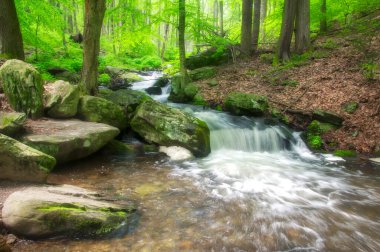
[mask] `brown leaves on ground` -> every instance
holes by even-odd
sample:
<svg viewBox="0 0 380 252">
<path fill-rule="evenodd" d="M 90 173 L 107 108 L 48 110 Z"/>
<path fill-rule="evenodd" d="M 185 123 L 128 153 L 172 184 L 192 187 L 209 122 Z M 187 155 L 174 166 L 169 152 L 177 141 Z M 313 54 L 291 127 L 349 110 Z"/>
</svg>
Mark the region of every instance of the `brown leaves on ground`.
<svg viewBox="0 0 380 252">
<path fill-rule="evenodd" d="M 345 120 L 342 128 L 325 136 L 329 141 L 337 144 L 336 149 L 354 149 L 359 152 L 364 153 L 374 152 L 380 149 L 380 79 L 370 81 L 365 78 L 360 67 L 364 57 L 362 53 L 358 51 L 351 45 L 344 41 L 339 44 L 339 49 L 330 50 L 329 57 L 312 60 L 301 66 L 285 70 L 281 74 L 283 79 L 295 81 L 299 84 L 294 86 L 273 85 L 266 78 L 274 69 L 271 65 L 263 63 L 257 58 L 247 62 L 240 62 L 233 65 L 219 67 L 217 79 L 220 85 L 213 87 L 209 87 L 206 80 L 200 83 L 201 91 L 205 99 L 215 104 L 222 104 L 227 94 L 234 92 L 241 92 L 254 93 L 267 96 L 272 107 L 277 108 L 282 111 L 286 109 L 300 110 L 309 112 L 315 109 L 321 109 L 334 112 L 342 116 Z M 349 102 L 357 102 L 360 106 L 353 114 L 346 113 L 342 107 Z M 380 42 L 371 44 L 373 50 L 380 47 Z M 377 40 L 376 36 L 373 41 Z M 283 81 L 279 78 L 279 82 Z"/>
</svg>

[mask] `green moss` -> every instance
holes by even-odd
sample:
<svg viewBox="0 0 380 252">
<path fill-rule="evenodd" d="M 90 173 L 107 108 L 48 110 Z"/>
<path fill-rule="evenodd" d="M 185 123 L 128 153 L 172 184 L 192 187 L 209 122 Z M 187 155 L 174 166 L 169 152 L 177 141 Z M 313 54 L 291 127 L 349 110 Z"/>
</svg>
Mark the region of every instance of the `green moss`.
<svg viewBox="0 0 380 252">
<path fill-rule="evenodd" d="M 307 143 L 309 147 L 313 149 L 318 150 L 322 149 L 324 143 L 322 139 L 321 135 L 331 130 L 335 130 L 335 126 L 332 125 L 327 123 L 322 123 L 316 120 L 315 120 L 311 122 L 307 128 L 306 134 L 307 138 Z"/>
<path fill-rule="evenodd" d="M 194 83 L 190 83 L 185 87 L 184 91 L 185 95 L 190 99 L 192 99 L 197 95 L 198 91 L 198 86 Z"/>
<path fill-rule="evenodd" d="M 323 141 L 321 137 L 322 136 L 316 135 L 309 135 L 308 138 L 308 144 L 312 149 L 319 150 L 323 147 Z"/>
<path fill-rule="evenodd" d="M 272 63 L 274 59 L 274 54 L 270 53 L 266 53 L 262 54 L 259 56 L 261 61 L 268 64 L 272 64 Z"/>
<path fill-rule="evenodd" d="M 299 85 L 299 82 L 295 80 L 286 80 L 282 82 L 281 85 L 284 86 L 290 86 L 295 87 Z"/>
<path fill-rule="evenodd" d="M 266 96 L 261 96 L 253 94 L 235 92 L 230 94 L 229 94 L 225 100 L 225 106 L 227 110 L 234 114 L 239 115 L 247 115 L 260 116 L 264 114 L 268 108 L 268 104 Z"/>
<path fill-rule="evenodd" d="M 189 77 L 194 81 L 206 79 L 215 77 L 217 73 L 216 69 L 213 67 L 203 67 L 201 68 L 200 68 L 193 70 L 189 72 Z"/>
<path fill-rule="evenodd" d="M 104 73 L 105 74 L 100 74 L 98 80 L 99 83 L 103 85 L 108 86 L 111 81 L 111 77 L 108 74 Z"/>
<path fill-rule="evenodd" d="M 355 151 L 351 150 L 336 150 L 334 153 L 335 156 L 344 157 L 356 157 L 357 155 L 357 153 Z"/>
<path fill-rule="evenodd" d="M 208 101 L 205 101 L 202 95 L 198 94 L 194 96 L 192 104 L 194 105 L 201 106 L 207 106 L 210 105 L 206 102 Z"/>
<path fill-rule="evenodd" d="M 343 108 L 344 108 L 344 111 L 350 114 L 352 114 L 358 109 L 359 105 L 357 102 L 350 102 L 346 104 L 345 104 Z"/>
</svg>

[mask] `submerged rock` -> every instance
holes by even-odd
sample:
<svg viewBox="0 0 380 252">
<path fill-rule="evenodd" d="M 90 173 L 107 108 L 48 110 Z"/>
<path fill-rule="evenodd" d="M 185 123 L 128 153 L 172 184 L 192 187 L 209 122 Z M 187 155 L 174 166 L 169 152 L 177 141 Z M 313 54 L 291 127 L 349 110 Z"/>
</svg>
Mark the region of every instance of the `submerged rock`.
<svg viewBox="0 0 380 252">
<path fill-rule="evenodd" d="M 56 118 L 68 118 L 72 117 L 76 115 L 79 101 L 79 90 L 78 86 L 71 85 L 70 83 L 63 81 L 57 81 L 53 83 L 45 86 L 44 99 L 44 103 L 45 109 L 49 117 Z"/>
<path fill-rule="evenodd" d="M 142 103 L 147 100 L 152 100 L 151 96 L 150 98 L 146 93 L 140 91 L 132 90 L 121 90 L 113 91 L 105 89 L 104 90 L 100 90 L 98 96 L 105 99 L 110 101 L 124 108 L 126 112 L 132 112 Z"/>
<path fill-rule="evenodd" d="M 169 80 L 167 77 L 163 76 L 164 77 L 159 77 L 161 78 L 157 79 L 153 86 L 155 87 L 159 87 L 162 88 L 168 85 L 170 81 Z"/>
<path fill-rule="evenodd" d="M 10 113 L 4 112 L 0 112 L 0 133 L 8 136 L 12 136 L 16 134 L 21 131 L 26 120 L 26 115 L 25 113 L 21 113 L 9 112 Z"/>
<path fill-rule="evenodd" d="M 41 152 L 26 145 L 14 139 L 8 137 L 4 135 L 0 134 L 0 179 L 7 179 L 17 181 L 42 182 L 45 182 L 47 177 L 50 172 L 54 167 L 56 163 L 55 159 L 53 157 Z"/>
<path fill-rule="evenodd" d="M 57 236 L 76 237 L 90 237 L 106 235 L 115 232 L 121 232 L 126 233 L 128 230 L 128 221 L 132 214 L 136 209 L 134 205 L 129 204 L 121 205 L 107 202 L 102 200 L 102 197 L 98 193 L 73 186 L 65 185 L 57 186 L 31 187 L 21 191 L 18 191 L 10 195 L 5 202 L 2 211 L 3 224 L 14 233 L 30 238 L 45 238 Z"/>
<path fill-rule="evenodd" d="M 19 60 L 8 60 L 0 69 L 0 77 L 4 91 L 12 108 L 17 111 L 25 113 L 33 118 L 37 118 L 43 115 L 43 84 L 41 76 L 37 70 L 31 65 Z"/>
<path fill-rule="evenodd" d="M 210 152 L 210 132 L 206 123 L 178 109 L 168 107 L 168 106 L 155 101 L 146 101 L 138 107 L 134 116 L 131 122 L 132 129 L 149 142 L 165 146 L 181 146 L 191 151 L 196 156 L 200 157 L 207 156 Z"/>
<path fill-rule="evenodd" d="M 102 98 L 91 96 L 84 96 L 80 98 L 78 109 L 78 117 L 86 121 L 94 122 L 103 123 L 119 128 L 121 131 L 127 127 L 127 118 L 125 113 L 123 109 L 118 105 L 112 102 Z"/>
<path fill-rule="evenodd" d="M 22 137 L 22 141 L 29 146 L 39 150 L 56 158 L 58 163 L 62 163 L 83 158 L 88 156 L 96 152 L 117 136 L 120 132 L 117 128 L 104 124 L 88 122 L 84 122 L 79 120 L 56 120 L 51 119 L 47 120 L 34 121 L 28 126 L 28 133 Z"/>
<path fill-rule="evenodd" d="M 266 112 L 268 108 L 268 104 L 266 96 L 259 96 L 254 94 L 242 93 L 235 92 L 230 94 L 229 94 L 225 100 L 225 108 L 234 115 L 239 115 L 262 116 Z"/>
<path fill-rule="evenodd" d="M 161 87 L 153 86 L 151 87 L 150 87 L 144 90 L 149 94 L 152 95 L 160 95 L 162 94 L 162 90 Z"/>
</svg>

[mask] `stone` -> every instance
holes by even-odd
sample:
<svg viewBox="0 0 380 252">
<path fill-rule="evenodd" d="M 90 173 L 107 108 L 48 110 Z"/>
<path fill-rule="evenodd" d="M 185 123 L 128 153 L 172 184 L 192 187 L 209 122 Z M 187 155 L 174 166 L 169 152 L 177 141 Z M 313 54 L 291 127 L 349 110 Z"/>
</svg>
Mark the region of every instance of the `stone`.
<svg viewBox="0 0 380 252">
<path fill-rule="evenodd" d="M 206 123 L 182 111 L 168 106 L 155 101 L 144 101 L 137 109 L 131 123 L 131 128 L 149 143 L 155 143 L 164 146 L 179 146 L 190 150 L 195 156 L 200 157 L 207 156 L 210 152 L 210 131 Z"/>
<path fill-rule="evenodd" d="M 0 236 L 0 252 L 10 252 L 12 251 L 11 247 L 7 244 L 7 240 L 1 235 Z"/>
<path fill-rule="evenodd" d="M 113 91 L 105 89 L 104 90 L 100 90 L 98 96 L 105 99 L 110 101 L 124 108 L 124 110 L 128 112 L 132 112 L 142 103 L 147 100 L 152 100 L 151 96 L 150 98 L 146 93 L 140 91 L 132 90 L 121 90 Z"/>
<path fill-rule="evenodd" d="M 3 86 L 4 92 L 12 108 L 17 111 L 26 113 L 29 116 L 33 118 L 38 118 L 42 116 L 43 112 L 43 82 L 40 74 L 33 66 L 22 61 L 13 59 L 14 60 L 8 60 L 0 69 L 0 78 Z"/>
<path fill-rule="evenodd" d="M 30 187 L 20 191 L 15 192 L 8 197 L 5 202 L 2 210 L 2 214 L 4 225 L 12 232 L 21 236 L 33 239 L 55 237 L 86 238 L 97 237 L 115 233 L 128 233 L 128 222 L 136 208 L 130 203 L 118 204 L 105 201 L 103 197 L 98 193 L 73 186 L 63 185 L 61 186 L 52 186 Z"/>
<path fill-rule="evenodd" d="M 9 112 L 0 112 L 0 133 L 9 136 L 13 136 L 20 132 L 23 128 L 23 124 L 24 124 L 27 118 L 25 113 Z"/>
<path fill-rule="evenodd" d="M 55 77 L 57 79 L 73 83 L 78 83 L 80 80 L 80 75 L 77 73 L 64 68 L 58 67 L 51 67 L 46 71 Z"/>
<path fill-rule="evenodd" d="M 146 89 L 145 88 L 145 92 L 149 94 L 150 95 L 161 95 L 162 93 L 162 89 L 159 87 L 153 86 L 151 87 L 150 87 Z"/>
<path fill-rule="evenodd" d="M 112 140 L 103 148 L 102 152 L 106 154 L 122 155 L 123 154 L 133 154 L 137 151 L 135 151 L 135 146 L 131 144 L 127 144 L 117 140 Z"/>
<path fill-rule="evenodd" d="M 55 158 L 28 146 L 16 140 L 1 134 L 0 135 L 0 179 L 7 179 L 17 181 L 40 182 L 45 182 L 48 175 L 54 167 L 56 163 Z"/>
<path fill-rule="evenodd" d="M 177 146 L 172 146 L 168 147 L 164 146 L 160 146 L 159 151 L 166 154 L 171 160 L 176 161 L 184 161 L 189 160 L 194 158 L 191 152 L 188 150 L 184 148 Z"/>
<path fill-rule="evenodd" d="M 191 100 L 197 95 L 199 89 L 198 86 L 194 83 L 191 83 L 187 84 L 187 85 L 184 90 L 185 95 Z"/>
<path fill-rule="evenodd" d="M 28 125 L 28 131 L 21 139 L 25 144 L 56 158 L 58 163 L 62 163 L 83 158 L 88 156 L 98 151 L 118 135 L 120 131 L 117 128 L 104 124 L 89 122 L 84 122 L 76 119 L 66 120 L 59 120 L 50 119 L 44 120 L 34 121 Z"/>
<path fill-rule="evenodd" d="M 215 87 L 219 85 L 219 83 L 216 79 L 212 79 L 207 82 L 208 86 L 213 87 Z"/>
<path fill-rule="evenodd" d="M 122 107 L 112 102 L 102 98 L 93 96 L 84 96 L 80 98 L 78 108 L 78 117 L 86 121 L 102 123 L 110 125 L 118 128 L 122 130 L 126 128 L 128 123 L 127 118 L 125 112 Z"/>
<path fill-rule="evenodd" d="M 191 101 L 185 94 L 185 93 L 181 86 L 182 77 L 181 74 L 177 74 L 173 76 L 171 80 L 171 91 L 169 96 L 168 99 L 169 100 L 173 102 L 180 103 L 185 103 Z M 188 78 L 187 77 L 186 83 L 190 83 L 192 81 Z"/>
<path fill-rule="evenodd" d="M 216 76 L 217 72 L 215 68 L 216 67 L 202 67 L 204 68 L 200 68 L 190 71 L 189 73 L 189 77 L 190 77 L 192 81 L 196 81 L 206 79 L 213 78 Z"/>
<path fill-rule="evenodd" d="M 314 111 L 313 112 L 313 119 L 320 120 L 318 121 L 329 123 L 339 127 L 343 125 L 342 124 L 344 120 L 342 117 L 335 113 L 318 109 Z"/>
<path fill-rule="evenodd" d="M 228 95 L 224 102 L 226 110 L 230 112 L 235 115 L 261 116 L 268 110 L 268 104 L 266 96 L 261 96 L 253 94 L 235 92 Z"/>
<path fill-rule="evenodd" d="M 112 77 L 114 77 L 118 76 L 124 72 L 124 69 L 119 68 L 110 66 L 106 66 L 104 70 L 105 72 L 106 73 Z"/>
<path fill-rule="evenodd" d="M 375 165 L 380 166 L 380 158 L 370 158 L 369 161 Z"/>
<path fill-rule="evenodd" d="M 67 118 L 74 117 L 77 113 L 78 106 L 79 100 L 80 95 L 78 86 L 71 85 L 70 83 L 61 80 L 47 85 L 45 85 L 44 100 L 44 104 L 45 110 L 48 116 L 52 118 Z"/>
<path fill-rule="evenodd" d="M 135 73 L 131 72 L 126 72 L 119 75 L 119 78 L 124 79 L 126 82 L 131 83 L 145 80 L 142 77 Z"/>
<path fill-rule="evenodd" d="M 186 58 L 185 64 L 187 69 L 194 69 L 203 67 L 208 66 L 216 66 L 228 63 L 232 58 L 230 50 L 226 48 L 221 51 L 214 47 L 195 55 L 189 56 L 191 57 Z"/>
<path fill-rule="evenodd" d="M 168 85 L 170 81 L 169 80 L 167 77 L 159 77 L 161 78 L 157 79 L 153 85 L 154 87 L 158 87 L 162 88 Z"/>
</svg>

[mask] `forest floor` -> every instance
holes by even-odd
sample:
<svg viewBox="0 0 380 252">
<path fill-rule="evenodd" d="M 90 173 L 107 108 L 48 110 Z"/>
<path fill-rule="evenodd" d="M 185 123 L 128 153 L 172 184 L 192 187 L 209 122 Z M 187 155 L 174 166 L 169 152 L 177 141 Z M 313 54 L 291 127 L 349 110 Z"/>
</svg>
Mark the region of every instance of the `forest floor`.
<svg viewBox="0 0 380 252">
<path fill-rule="evenodd" d="M 201 91 L 204 99 L 212 104 L 222 104 L 226 96 L 232 92 L 238 92 L 253 93 L 267 96 L 271 107 L 283 112 L 289 117 L 290 122 L 295 121 L 293 111 L 309 112 L 318 109 L 334 112 L 344 118 L 343 126 L 339 129 L 323 136 L 325 143 L 335 143 L 324 146 L 326 150 L 349 149 L 362 153 L 372 153 L 380 151 L 380 33 L 380 11 L 369 17 L 372 23 L 366 23 L 337 31 L 317 38 L 313 43 L 314 51 L 297 58 L 281 66 L 272 66 L 266 55 L 258 56 L 252 60 L 243 61 L 230 65 L 218 67 L 218 74 L 216 79 L 220 85 L 211 88 L 206 81 L 200 83 Z M 344 106 L 353 102 L 358 104 L 357 110 L 352 113 L 345 112 Z M 295 125 L 305 130 L 306 125 Z M 367 28 L 363 29 L 366 24 Z"/>
</svg>

